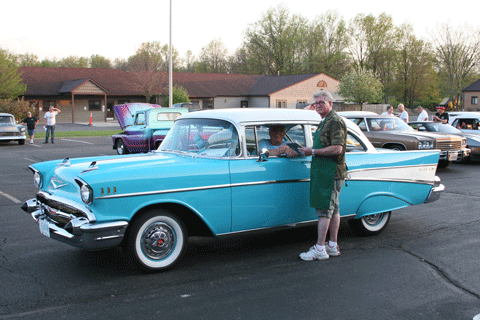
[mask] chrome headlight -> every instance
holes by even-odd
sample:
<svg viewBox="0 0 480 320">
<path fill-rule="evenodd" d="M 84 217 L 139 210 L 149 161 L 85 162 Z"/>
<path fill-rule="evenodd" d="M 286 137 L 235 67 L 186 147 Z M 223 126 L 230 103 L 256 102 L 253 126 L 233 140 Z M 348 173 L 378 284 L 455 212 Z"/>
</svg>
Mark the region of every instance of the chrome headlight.
<svg viewBox="0 0 480 320">
<path fill-rule="evenodd" d="M 26 131 L 25 127 L 21 127 L 20 130 L 20 132 L 25 132 Z"/>
<path fill-rule="evenodd" d="M 80 196 L 82 200 L 85 204 L 91 204 L 93 201 L 93 190 L 86 182 L 81 179 L 77 177 L 78 178 L 75 178 L 76 183 L 79 185 L 80 189 Z"/>
<path fill-rule="evenodd" d="M 434 147 L 434 142 L 432 141 L 419 141 L 418 144 L 418 149 L 433 149 Z"/>
<path fill-rule="evenodd" d="M 467 146 L 467 139 L 466 138 L 462 138 L 461 148 L 462 146 L 462 148 Z"/>
<path fill-rule="evenodd" d="M 42 184 L 42 176 L 39 172 L 35 171 L 34 174 L 34 183 L 35 187 L 40 188 L 41 188 Z"/>
<path fill-rule="evenodd" d="M 85 204 L 89 204 L 92 203 L 93 199 L 93 191 L 89 185 L 83 184 L 80 189 L 81 196 L 82 200 Z"/>
</svg>

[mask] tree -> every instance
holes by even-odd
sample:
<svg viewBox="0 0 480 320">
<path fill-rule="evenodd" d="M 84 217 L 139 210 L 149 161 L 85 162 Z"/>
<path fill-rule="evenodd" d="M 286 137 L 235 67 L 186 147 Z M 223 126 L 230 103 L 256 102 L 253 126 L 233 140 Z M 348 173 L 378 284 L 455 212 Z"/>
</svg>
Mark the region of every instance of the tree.
<svg viewBox="0 0 480 320">
<path fill-rule="evenodd" d="M 89 66 L 89 60 L 87 57 L 67 56 L 69 57 L 62 58 L 59 62 L 58 66 L 60 67 L 75 68 L 88 68 Z"/>
<path fill-rule="evenodd" d="M 347 101 L 357 103 L 361 105 L 367 102 L 374 103 L 378 102 L 381 98 L 383 94 L 383 86 L 379 80 L 374 76 L 372 71 L 368 70 L 360 70 L 356 71 L 353 71 L 349 73 L 341 79 L 341 83 L 339 86 L 339 94 Z"/>
<path fill-rule="evenodd" d="M 22 83 L 21 75 L 18 70 L 18 66 L 16 64 L 16 57 L 7 51 L 0 48 L 0 99 L 13 100 L 20 96 L 24 94 L 26 90 L 26 85 Z"/>
<path fill-rule="evenodd" d="M 168 46 L 162 47 L 159 41 L 153 42 L 142 43 L 141 47 L 137 50 L 135 55 L 129 57 L 126 66 L 127 70 L 131 72 L 134 78 L 134 85 L 144 93 L 147 102 L 151 102 L 153 97 L 158 97 L 161 93 L 162 89 L 161 86 L 164 80 L 166 71 L 168 70 L 168 60 L 165 60 L 165 50 L 168 58 Z"/>
<path fill-rule="evenodd" d="M 41 65 L 42 64 L 38 61 L 38 57 L 34 54 L 28 53 L 24 54 L 21 54 L 17 55 L 17 63 L 19 67 L 40 67 Z"/>
<path fill-rule="evenodd" d="M 228 50 L 224 44 L 220 39 L 214 39 L 206 46 L 201 49 L 200 55 L 197 63 L 195 69 L 197 72 L 212 73 L 224 73 L 228 72 Z"/>
<path fill-rule="evenodd" d="M 429 43 L 416 38 L 411 31 L 411 27 L 405 27 L 398 54 L 398 59 L 395 59 L 396 75 L 396 80 L 394 84 L 396 98 L 408 107 L 412 107 L 416 105 L 429 105 L 432 101 L 437 100 L 437 105 L 440 99 L 439 96 L 437 80 L 436 74 L 433 68 L 435 60 L 434 54 Z"/>
<path fill-rule="evenodd" d="M 91 56 L 89 62 L 90 68 L 112 68 L 112 63 L 109 59 L 104 57 L 97 54 Z"/>
<path fill-rule="evenodd" d="M 286 75 L 298 73 L 300 69 L 303 46 L 302 44 L 305 38 L 307 25 L 306 19 L 298 15 L 292 15 L 282 4 L 277 7 L 269 10 L 264 14 L 260 20 L 253 24 L 245 31 L 244 42 L 243 46 L 246 50 L 248 61 L 254 73 L 262 74 L 275 75 L 279 74 Z"/>
<path fill-rule="evenodd" d="M 451 98 L 453 98 L 461 93 L 461 90 L 474 80 L 472 77 L 477 75 L 480 55 L 480 34 L 479 30 L 474 30 L 466 25 L 464 27 L 452 28 L 448 24 L 437 29 L 437 32 L 431 35 L 433 44 L 436 52 L 436 57 L 438 61 L 437 66 L 442 85 L 441 88 L 443 94 Z"/>
<path fill-rule="evenodd" d="M 306 73 L 324 73 L 337 79 L 341 78 L 350 70 L 351 64 L 350 58 L 347 51 L 349 41 L 346 24 L 344 20 L 337 12 L 328 11 L 324 14 L 315 18 L 313 22 L 308 28 L 308 32 L 304 42 L 305 44 L 304 55 L 304 66 L 303 71 Z"/>
<path fill-rule="evenodd" d="M 349 32 L 352 40 L 350 50 L 354 59 L 354 63 L 356 68 L 372 70 L 373 74 L 379 78 L 383 85 L 385 90 L 385 102 L 388 102 L 388 98 L 393 91 L 392 83 L 394 80 L 395 69 L 393 64 L 396 58 L 398 43 L 401 34 L 398 28 L 393 24 L 393 20 L 391 16 L 382 13 L 377 17 L 370 15 L 359 14 L 351 20 L 349 27 Z"/>
<path fill-rule="evenodd" d="M 186 89 L 179 85 L 175 85 L 172 89 L 172 102 L 173 104 L 177 103 L 186 102 L 190 102 L 190 99 L 188 93 Z M 168 104 L 169 99 L 169 95 L 167 94 L 163 96 L 163 101 L 167 103 Z"/>
</svg>

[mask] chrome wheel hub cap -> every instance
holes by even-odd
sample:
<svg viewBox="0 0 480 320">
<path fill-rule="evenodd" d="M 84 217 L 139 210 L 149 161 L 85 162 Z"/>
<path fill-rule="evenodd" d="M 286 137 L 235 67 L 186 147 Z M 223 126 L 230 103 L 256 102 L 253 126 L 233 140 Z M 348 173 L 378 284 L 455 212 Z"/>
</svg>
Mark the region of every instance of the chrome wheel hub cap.
<svg viewBox="0 0 480 320">
<path fill-rule="evenodd" d="M 173 251 L 176 239 L 175 238 L 175 232 L 169 225 L 162 222 L 158 222 L 151 225 L 146 228 L 142 235 L 141 242 L 141 246 L 144 253 L 151 259 L 156 260 L 160 260 L 165 258 L 169 256 L 172 251 Z"/>
</svg>

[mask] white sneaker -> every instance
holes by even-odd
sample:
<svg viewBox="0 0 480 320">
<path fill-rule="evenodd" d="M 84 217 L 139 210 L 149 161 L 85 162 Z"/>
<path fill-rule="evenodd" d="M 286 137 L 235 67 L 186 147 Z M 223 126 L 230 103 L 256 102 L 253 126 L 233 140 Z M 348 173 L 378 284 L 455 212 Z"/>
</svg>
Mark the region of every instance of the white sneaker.
<svg viewBox="0 0 480 320">
<path fill-rule="evenodd" d="M 33 144 L 33 141 L 31 139 L 30 144 Z"/>
<path fill-rule="evenodd" d="M 329 256 L 340 256 L 340 253 L 339 246 L 337 245 L 333 247 L 330 247 L 328 243 L 326 243 L 325 248 L 325 249 Z"/>
<path fill-rule="evenodd" d="M 324 248 L 323 250 L 322 248 L 321 252 L 315 244 L 308 252 L 301 253 L 299 257 L 303 260 L 306 261 L 320 260 L 324 260 L 329 259 L 329 256 Z"/>
</svg>

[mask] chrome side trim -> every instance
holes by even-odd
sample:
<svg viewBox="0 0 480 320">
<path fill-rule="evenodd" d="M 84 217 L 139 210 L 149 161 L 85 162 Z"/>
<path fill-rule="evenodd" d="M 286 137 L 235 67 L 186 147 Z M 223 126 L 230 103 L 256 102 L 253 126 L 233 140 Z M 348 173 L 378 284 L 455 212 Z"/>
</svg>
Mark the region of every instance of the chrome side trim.
<svg viewBox="0 0 480 320">
<path fill-rule="evenodd" d="M 293 180 L 281 180 L 261 181 L 240 183 L 232 184 L 216 185 L 196 187 L 188 188 L 184 188 L 164 190 L 150 191 L 134 193 L 124 194 L 109 195 L 97 197 L 94 199 L 100 199 L 119 198 L 139 196 L 152 195 L 164 194 L 195 191 L 210 190 L 226 188 L 248 186 L 259 185 L 263 185 L 283 183 L 288 183 L 309 182 L 311 179 L 295 179 Z"/>
</svg>

